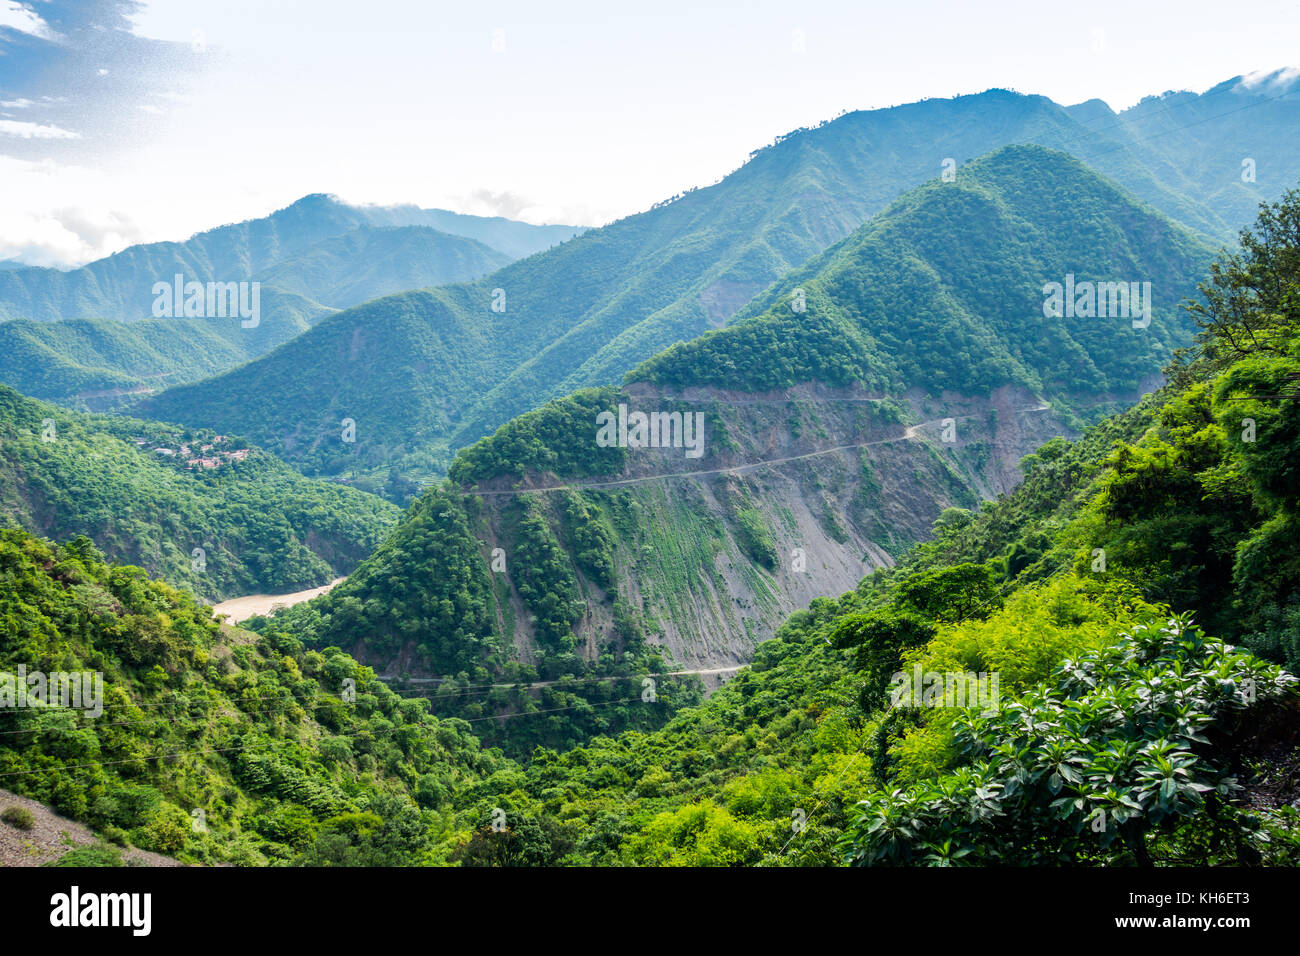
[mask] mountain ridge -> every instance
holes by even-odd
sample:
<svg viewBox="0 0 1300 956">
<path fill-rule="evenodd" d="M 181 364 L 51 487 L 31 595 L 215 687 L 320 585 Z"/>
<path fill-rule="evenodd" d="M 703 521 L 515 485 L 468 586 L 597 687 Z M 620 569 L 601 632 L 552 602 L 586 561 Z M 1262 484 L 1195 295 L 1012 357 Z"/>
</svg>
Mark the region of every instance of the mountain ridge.
<svg viewBox="0 0 1300 956">
<path fill-rule="evenodd" d="M 1192 293 L 1213 252 L 1188 232 L 1066 154 L 1037 147 L 1005 147 L 967 166 L 954 182 L 920 185 L 755 304 L 756 315 L 671 348 L 629 374 L 626 384 L 581 390 L 517 417 L 455 456 L 447 482 L 424 493 L 375 556 L 328 596 L 285 612 L 283 625 L 383 669 L 399 656 L 410 674 L 444 675 L 491 660 L 500 668 L 510 655 L 552 677 L 638 647 L 659 647 L 673 664 L 706 667 L 742 662 L 758 638 L 804 602 L 846 589 L 923 537 L 945 507 L 971 508 L 1011 490 L 1020 480 L 1018 461 L 1054 436 L 1074 435 L 1089 418 L 1137 397 L 1191 335 L 1191 322 L 1174 307 L 1180 293 Z M 1044 317 L 1043 282 L 1077 269 L 1082 276 L 1148 277 L 1167 293 L 1140 330 L 1127 319 L 1053 320 Z M 597 426 L 603 413 L 622 423 L 650 411 L 667 416 L 699 416 L 700 456 L 688 456 L 681 442 L 601 440 Z M 402 592 L 401 619 L 377 595 Z M 792 309 L 789 285 L 806 291 L 803 310 Z M 416 582 L 446 581 L 429 591 Z"/>
<path fill-rule="evenodd" d="M 311 441 L 286 449 L 286 436 L 305 427 L 272 406 L 307 409 L 309 431 L 324 437 L 345 414 L 384 431 L 383 445 L 410 457 L 406 463 L 371 455 L 347 468 L 401 467 L 424 478 L 441 475 L 453 453 L 523 411 L 578 388 L 617 382 L 631 367 L 670 345 L 726 324 L 755 296 L 847 234 L 910 188 L 940 176 L 945 157 L 959 164 L 1013 141 L 1063 146 L 1138 197 L 1204 235 L 1225 236 L 1232 226 L 1200 203 L 1164 185 L 1154 172 L 1171 175 L 1172 164 L 1151 146 L 1127 147 L 1122 126 L 1092 131 L 1047 98 L 991 90 L 972 96 L 848 114 L 823 125 L 786 134 L 721 181 L 584 235 L 558 248 L 511 265 L 477 283 L 445 287 L 423 300 L 396 298 L 386 305 L 402 315 L 413 337 L 387 340 L 377 323 L 386 306 L 375 302 L 327 320 L 265 366 L 165 393 L 141 406 L 143 413 L 226 428 L 235 404 L 268 407 L 263 390 L 268 380 L 286 379 L 252 436 L 311 473 L 335 474 Z M 1249 207 L 1267 186 L 1240 180 L 1235 140 L 1203 117 L 1182 138 L 1197 137 L 1225 168 L 1201 169 L 1198 184 L 1221 173 Z M 375 376 L 339 383 L 314 370 L 349 353 L 358 334 L 379 351 L 412 359 L 391 370 L 374 360 Z M 1277 123 L 1300 105 L 1251 96 L 1252 117 L 1269 118 L 1274 142 L 1289 143 L 1298 124 Z M 421 367 L 444 368 L 453 354 L 457 367 L 436 382 L 425 381 Z M 1300 179 L 1300 165 L 1285 147 L 1277 163 Z M 409 414 L 387 397 L 400 390 L 412 396 Z M 450 355 L 428 351 L 450 334 Z M 491 311 L 500 289 L 505 313 Z M 457 329 L 471 330 L 463 343 L 454 339 Z"/>
</svg>

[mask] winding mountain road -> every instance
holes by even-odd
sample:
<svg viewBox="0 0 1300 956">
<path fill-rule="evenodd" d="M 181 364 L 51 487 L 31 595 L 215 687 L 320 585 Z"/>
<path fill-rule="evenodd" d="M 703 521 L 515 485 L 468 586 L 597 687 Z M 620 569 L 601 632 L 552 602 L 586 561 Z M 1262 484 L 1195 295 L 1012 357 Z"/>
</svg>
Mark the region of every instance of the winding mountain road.
<svg viewBox="0 0 1300 956">
<path fill-rule="evenodd" d="M 571 483 L 533 488 L 506 490 L 472 490 L 465 492 L 479 497 L 547 493 L 555 491 L 605 489 L 674 478 L 742 473 L 746 471 L 809 459 L 839 452 L 915 439 L 921 429 L 941 424 L 949 419 L 956 421 L 975 418 L 975 415 L 951 416 L 906 427 L 902 435 L 881 439 L 835 446 L 800 455 L 711 469 L 692 470 L 605 481 Z M 1042 402 L 1035 406 L 1014 409 L 1010 411 L 1032 413 L 1050 410 L 1050 403 Z"/>
</svg>

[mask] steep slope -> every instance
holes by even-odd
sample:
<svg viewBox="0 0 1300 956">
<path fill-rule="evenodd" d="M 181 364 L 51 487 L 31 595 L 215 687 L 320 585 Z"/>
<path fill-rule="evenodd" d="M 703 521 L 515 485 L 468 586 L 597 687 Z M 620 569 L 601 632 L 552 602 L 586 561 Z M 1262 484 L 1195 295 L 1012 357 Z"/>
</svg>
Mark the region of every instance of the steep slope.
<svg viewBox="0 0 1300 956">
<path fill-rule="evenodd" d="M 1210 261 L 1209 247 L 1065 154 L 1036 147 L 1009 147 L 968 166 L 955 182 L 921 186 L 764 297 L 751 317 L 668 350 L 629 375 L 626 387 L 581 391 L 514 420 L 456 457 L 449 482 L 409 514 L 371 562 L 331 595 L 290 613 L 302 630 L 382 665 L 399 659 L 412 672 L 446 673 L 513 653 L 547 673 L 560 673 L 642 642 L 662 646 L 675 664 L 705 667 L 737 663 L 792 610 L 821 595 L 838 593 L 921 538 L 944 507 L 969 507 L 1010 490 L 1019 480 L 1018 458 L 1103 408 L 1134 399 L 1191 334 L 1175 307 Z M 1131 317 L 1045 319 L 1043 285 L 1070 273 L 1089 280 L 1146 281 L 1160 291 L 1148 325 L 1135 329 Z M 679 416 L 651 447 L 623 429 L 635 412 Z M 788 288 L 796 282 L 804 295 L 798 312 Z M 385 596 L 400 588 L 402 611 Z"/>
<path fill-rule="evenodd" d="M 397 508 L 373 495 L 304 477 L 264 453 L 233 438 L 153 422 L 81 414 L 33 400 L 0 385 L 0 522 L 52 537 L 85 535 L 114 559 L 136 564 L 206 599 L 217 600 L 249 593 L 280 593 L 318 586 L 350 571 L 371 552 L 396 519 Z"/>
<path fill-rule="evenodd" d="M 1048 395 L 1130 392 L 1154 375 L 1187 340 L 1187 327 L 1177 308 L 1211 260 L 1211 248 L 1065 154 L 1038 147 L 1007 147 L 966 166 L 953 183 L 933 182 L 912 192 L 844 241 L 779 281 L 750 303 L 730 326 L 668 349 L 629 372 L 627 379 L 680 388 L 704 386 L 769 390 L 812 380 L 837 387 L 855 383 L 894 391 L 913 386 L 973 394 L 1014 384 Z M 1048 302 L 1051 283 L 1059 285 L 1060 302 Z"/>
<path fill-rule="evenodd" d="M 508 267 L 477 283 L 379 302 L 331 318 L 281 352 L 215 380 L 171 391 L 141 406 L 144 414 L 226 429 L 237 421 L 250 437 L 311 473 L 393 465 L 423 475 L 442 473 L 453 451 L 490 432 L 510 417 L 577 388 L 615 382 L 634 364 L 677 342 L 721 326 L 769 284 L 852 231 L 906 190 L 941 174 L 946 158 L 960 164 L 1009 143 L 1037 143 L 1070 152 L 1174 218 L 1207 235 L 1225 239 L 1232 226 L 1207 208 L 1202 180 L 1190 181 L 1107 116 L 1062 108 L 1044 98 L 991 90 L 979 95 L 851 114 L 816 128 L 791 133 L 714 186 L 694 191 Z M 1236 120 L 1220 119 L 1212 102 L 1179 135 L 1197 142 L 1223 168 L 1240 166 L 1240 144 L 1233 125 L 1258 114 L 1269 120 L 1258 132 L 1280 159 L 1270 176 L 1300 176 L 1295 140 L 1300 124 L 1279 121 L 1300 112 L 1295 96 L 1227 103 Z M 344 457 L 327 453 L 343 416 L 367 423 L 366 437 Z M 1157 116 L 1134 117 L 1148 144 L 1163 142 Z M 1277 195 L 1285 179 L 1245 184 L 1236 179 L 1246 195 Z"/>
</svg>

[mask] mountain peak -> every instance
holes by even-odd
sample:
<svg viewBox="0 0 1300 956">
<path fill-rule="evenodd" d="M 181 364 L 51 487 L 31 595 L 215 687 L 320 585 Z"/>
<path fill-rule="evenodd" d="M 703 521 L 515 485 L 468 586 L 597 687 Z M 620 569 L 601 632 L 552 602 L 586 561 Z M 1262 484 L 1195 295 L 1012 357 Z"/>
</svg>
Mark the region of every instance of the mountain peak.
<svg viewBox="0 0 1300 956">
<path fill-rule="evenodd" d="M 340 206 L 347 205 L 334 193 L 312 193 L 304 196 L 279 211 L 283 211 L 291 209 L 303 209 L 322 206 Z"/>
</svg>

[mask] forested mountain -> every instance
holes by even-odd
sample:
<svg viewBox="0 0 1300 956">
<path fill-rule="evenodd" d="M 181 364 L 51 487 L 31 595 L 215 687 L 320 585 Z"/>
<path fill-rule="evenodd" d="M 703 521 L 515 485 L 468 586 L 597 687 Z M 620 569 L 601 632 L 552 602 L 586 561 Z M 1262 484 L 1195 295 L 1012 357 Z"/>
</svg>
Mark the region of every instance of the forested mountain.
<svg viewBox="0 0 1300 956">
<path fill-rule="evenodd" d="M 307 478 L 235 437 L 149 421 L 78 413 L 27 398 L 0 385 L 0 522 L 59 540 L 84 535 L 115 560 L 137 565 L 210 601 L 252 593 L 283 593 L 322 585 L 351 570 L 374 549 L 396 519 L 398 509 L 375 495 Z"/>
<path fill-rule="evenodd" d="M 480 666 L 500 671 L 513 654 L 546 677 L 580 673 L 630 649 L 661 644 L 674 664 L 706 669 L 748 661 L 755 643 L 816 596 L 842 592 L 923 537 L 944 507 L 971 507 L 1018 484 L 1018 458 L 1105 410 L 1135 400 L 1191 336 L 1192 325 L 1176 304 L 1194 291 L 1213 254 L 1202 242 L 1065 154 L 1038 147 L 1007 147 L 964 168 L 955 181 L 924 184 L 763 296 L 746 319 L 665 351 L 630 374 L 624 387 L 580 391 L 513 420 L 456 456 L 447 486 L 428 492 L 371 560 L 329 596 L 288 612 L 310 644 L 341 646 L 382 671 L 444 676 Z M 1069 274 L 1084 282 L 1149 282 L 1154 305 L 1148 316 L 1044 317 L 1044 285 Z M 697 421 L 698 447 L 632 447 L 600 440 L 600 415 L 625 418 L 637 409 Z"/>
<path fill-rule="evenodd" d="M 1126 141 L 1161 185 L 1193 202 L 1198 211 L 1179 214 L 1133 183 L 1134 191 L 1163 210 L 1216 239 L 1231 242 L 1238 229 L 1252 221 L 1259 201 L 1275 199 L 1300 178 L 1290 140 L 1293 134 L 1300 91 L 1300 75 L 1292 68 L 1230 79 L 1200 94 L 1177 90 L 1146 98 L 1117 114 L 1098 99 L 1066 108 L 1072 117 L 1090 128 Z M 1086 158 L 1091 166 L 1127 184 L 1102 155 Z"/>
<path fill-rule="evenodd" d="M 1039 144 L 1068 152 L 1208 240 L 1221 241 L 1246 220 L 1257 198 L 1274 196 L 1300 176 L 1299 103 L 1292 86 L 1245 85 L 1239 78 L 1200 98 L 1175 94 L 1115 116 L 1094 103 L 1066 109 L 1042 97 L 1001 91 L 848 114 L 821 126 L 790 133 L 714 186 L 691 192 L 468 284 L 380 300 L 332 317 L 281 351 L 212 381 L 171 390 L 141 405 L 144 414 L 229 430 L 237 420 L 246 435 L 312 474 L 400 464 L 405 472 L 441 474 L 454 453 L 514 416 L 577 388 L 616 383 L 628 369 L 666 347 L 725 324 L 757 294 L 860 226 L 904 192 L 1009 143 Z M 332 441 L 343 416 L 364 424 L 367 439 L 340 457 Z M 1243 141 L 1258 146 L 1260 173 L 1251 183 L 1242 180 Z M 1192 166 L 1174 161 L 1191 143 L 1202 157 Z M 340 382 L 336 370 L 344 360 L 349 374 Z"/>
<path fill-rule="evenodd" d="M 781 389 L 812 381 L 828 386 L 858 386 L 896 394 L 915 387 L 936 395 L 948 389 L 972 396 L 1013 384 L 1047 396 L 1084 396 L 1134 390 L 1155 375 L 1187 337 L 1187 324 L 1177 308 L 1211 260 L 1210 248 L 1066 154 L 1039 147 L 1007 147 L 965 166 L 952 183 L 934 182 L 912 191 L 839 244 L 776 283 L 745 307 L 730 326 L 667 349 L 631 371 L 626 379 L 679 389 L 707 386 L 748 391 Z M 1097 300 L 1091 311 L 1047 317 L 1045 287 L 1070 275 L 1081 299 L 1087 284 L 1123 283 L 1123 307 L 1110 310 Z M 1138 315 L 1134 283 L 1150 282 L 1149 315 Z"/>
<path fill-rule="evenodd" d="M 755 650 L 754 663 L 702 705 L 679 712 L 660 732 L 620 734 L 561 754 L 535 753 L 511 798 L 511 814 L 555 826 L 537 855 L 548 862 L 719 865 L 913 864 L 1294 865 L 1300 860 L 1300 822 L 1296 802 L 1297 680 L 1277 666 L 1300 667 L 1300 568 L 1293 525 L 1300 496 L 1294 464 L 1300 451 L 1300 191 L 1294 191 L 1242 237 L 1242 251 L 1219 258 L 1191 312 L 1200 337 L 1170 365 L 1172 383 L 1132 408 L 1088 428 L 1077 442 L 1055 438 L 1024 459 L 1024 484 L 978 510 L 951 509 L 938 516 L 933 536 L 837 599 L 816 598 Z M 1000 678 L 993 707 L 943 697 L 909 700 L 904 679 L 915 673 Z M 480 861 L 526 840 L 482 826 L 471 843 Z"/>
<path fill-rule="evenodd" d="M 5 659 L 100 667 L 112 673 L 110 705 L 127 719 L 91 725 L 70 710 L 7 710 L 0 765 L 17 787 L 95 825 L 106 837 L 198 860 L 499 865 L 1278 865 L 1300 864 L 1297 679 L 1277 665 L 1297 666 L 1297 459 L 1300 454 L 1300 190 L 1264 213 L 1241 247 L 1215 264 L 1193 315 L 1200 336 L 1171 366 L 1171 385 L 1085 431 L 1079 441 L 1053 439 L 1024 460 L 1024 485 L 978 510 L 947 509 L 934 524 L 934 536 L 838 598 L 821 597 L 791 616 L 733 680 L 704 703 L 679 710 L 646 694 L 634 699 L 666 725 L 595 738 L 564 752 L 538 748 L 520 763 L 479 748 L 468 729 L 556 718 L 524 688 L 496 688 L 467 674 L 431 693 L 434 709 L 457 707 L 477 724 L 426 716 L 424 702 L 403 701 L 337 649 L 306 650 L 317 638 L 294 613 L 259 622 L 260 637 L 218 631 L 184 595 L 102 562 L 85 540 L 56 549 L 13 531 L 0 536 Z M 412 509 L 422 533 L 380 549 L 394 568 L 406 550 L 476 549 L 452 494 L 437 488 Z M 533 515 L 522 515 L 537 549 L 525 564 L 534 572 L 560 565 Z M 157 757 L 190 732 L 203 742 L 161 773 Z M 467 587 L 465 575 L 441 579 L 450 616 Z M 72 762 L 90 763 L 82 779 L 61 773 Z M 185 827 L 194 810 L 204 810 L 207 828 Z M 142 645 L 121 635 L 143 629 L 152 638 Z M 397 589 L 381 599 L 408 605 Z M 956 698 L 952 677 L 970 681 Z"/>
<path fill-rule="evenodd" d="M 396 291 L 475 279 L 508 264 L 518 253 L 532 253 L 581 231 L 563 227 L 544 227 L 408 207 L 351 207 L 325 196 L 312 196 L 263 219 L 204 232 L 185 242 L 136 246 L 72 272 L 27 268 L 7 272 L 0 280 L 0 321 L 0 352 L 0 380 L 26 393 L 75 407 L 115 408 L 146 392 L 211 376 L 260 356 L 294 338 L 330 313 Z M 187 281 L 260 283 L 260 313 L 253 324 L 239 318 L 154 317 L 155 282 L 172 283 L 178 273 Z M 443 232 L 427 224 L 435 222 L 454 231 Z"/>
<path fill-rule="evenodd" d="M 154 282 L 165 281 L 178 271 L 198 281 L 249 281 L 275 266 L 311 250 L 313 246 L 363 228 L 424 227 L 469 243 L 448 243 L 448 247 L 471 250 L 485 246 L 507 260 L 534 253 L 566 240 L 581 230 L 565 226 L 539 226 L 405 206 L 394 207 L 350 206 L 330 196 L 317 194 L 306 197 L 270 215 L 201 232 L 184 241 L 141 244 L 71 271 L 32 267 L 5 271 L 0 277 L 0 319 L 26 318 L 43 321 L 71 318 L 111 318 L 130 321 L 151 316 Z"/>
<path fill-rule="evenodd" d="M 260 291 L 261 315 L 257 327 L 244 329 L 239 318 L 217 319 L 174 317 L 125 322 L 115 319 L 73 319 L 45 322 L 22 319 L 0 323 L 0 381 L 30 395 L 82 410 L 113 410 L 171 383 L 197 380 L 243 363 L 295 337 L 333 310 L 295 294 L 268 288 Z"/>
</svg>

